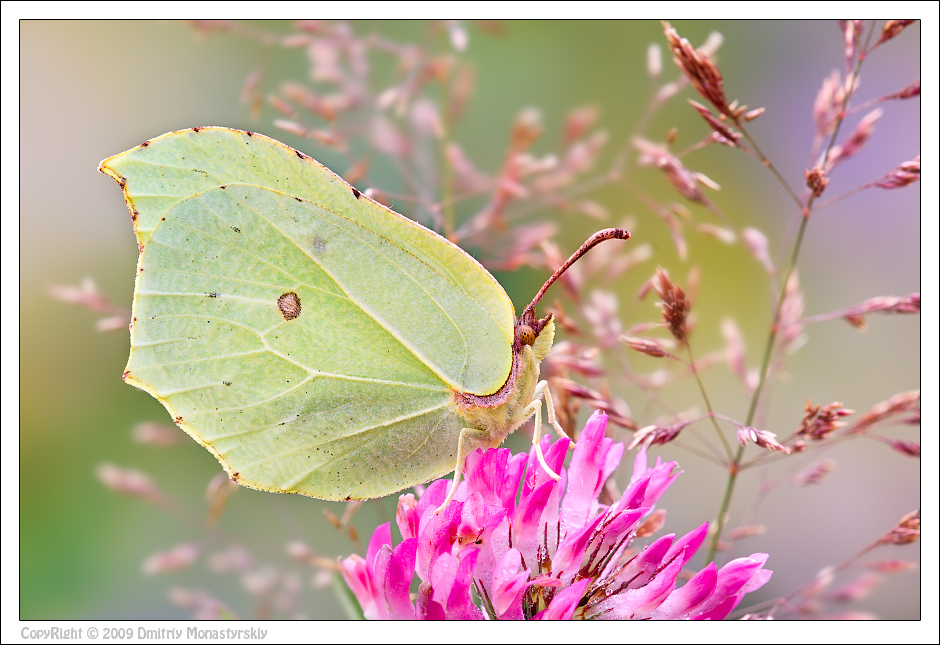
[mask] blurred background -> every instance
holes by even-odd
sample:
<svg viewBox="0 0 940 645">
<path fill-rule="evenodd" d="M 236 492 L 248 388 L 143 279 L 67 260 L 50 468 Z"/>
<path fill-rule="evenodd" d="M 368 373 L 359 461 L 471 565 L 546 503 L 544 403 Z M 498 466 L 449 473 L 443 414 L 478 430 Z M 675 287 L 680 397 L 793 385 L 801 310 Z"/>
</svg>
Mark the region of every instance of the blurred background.
<svg viewBox="0 0 940 645">
<path fill-rule="evenodd" d="M 315 569 L 289 560 L 285 545 L 298 539 L 325 558 L 364 552 L 374 526 L 393 519 L 397 496 L 363 505 L 354 519 L 359 545 L 328 522 L 321 508 L 342 516 L 344 505 L 240 489 L 230 499 L 215 531 L 205 530 L 207 484 L 221 467 L 191 439 L 162 448 L 135 443 L 131 429 L 145 421 L 169 421 L 160 403 L 120 381 L 128 350 L 127 331 L 95 331 L 96 314 L 50 298 L 50 284 L 78 285 L 87 276 L 117 305 L 130 309 L 138 253 L 126 207 L 114 182 L 96 171 L 99 161 L 166 132 L 199 125 L 221 125 L 262 132 L 307 153 L 343 174 L 345 159 L 320 144 L 273 128 L 277 113 L 265 104 L 255 118 L 241 96 L 247 77 L 263 62 L 260 95 L 275 91 L 283 81 L 309 82 L 305 50 L 269 48 L 237 31 L 203 31 L 181 21 L 22 21 L 20 25 L 20 259 L 19 612 L 20 619 L 187 618 L 192 613 L 168 600 L 169 589 L 206 590 L 241 617 L 265 617 L 239 573 L 214 573 L 207 557 L 183 571 L 147 576 L 142 565 L 151 554 L 196 540 L 207 554 L 244 544 L 256 562 L 255 573 L 292 571 L 291 583 L 275 575 L 277 587 L 300 583 L 295 614 L 318 618 L 343 616 L 341 600 Z M 460 58 L 474 66 L 476 87 L 454 138 L 478 167 L 493 173 L 502 163 L 512 122 L 527 107 L 540 109 L 545 133 L 532 151 L 542 155 L 556 147 L 567 113 L 584 104 L 600 108 L 599 126 L 610 134 L 599 168 L 630 148 L 653 87 L 647 71 L 647 46 L 666 43 L 659 22 L 512 21 L 494 25 L 465 24 L 469 42 Z M 767 526 L 766 534 L 747 539 L 734 555 L 767 552 L 773 579 L 741 607 L 789 593 L 868 546 L 920 505 L 920 461 L 863 438 L 744 474 L 738 487 L 729 527 L 745 522 Z M 681 260 L 665 226 L 638 198 L 630 184 L 663 201 L 679 200 L 658 170 L 632 167 L 626 183 L 612 183 L 589 195 L 612 215 L 607 222 L 545 210 L 534 216 L 556 221 L 564 232 L 556 238 L 568 254 L 593 230 L 629 220 L 637 243 L 650 244 L 654 256 L 606 288 L 617 292 L 623 325 L 659 320 L 653 297 L 637 303 L 636 293 L 659 264 L 683 285 L 693 265 L 701 270 L 693 344 L 699 356 L 722 349 L 720 321 L 732 315 L 743 331 L 749 368 L 757 369 L 770 317 L 767 276 L 740 242 L 732 246 L 689 229 L 689 260 Z M 750 130 L 790 184 L 800 192 L 813 136 L 812 106 L 823 78 L 844 65 L 842 34 L 832 22 L 678 21 L 677 32 L 698 46 L 715 30 L 725 37 L 717 56 L 728 96 L 767 111 Z M 810 224 L 798 266 L 809 316 L 852 306 L 870 297 L 920 292 L 920 184 L 893 191 L 867 190 L 819 211 Z M 920 388 L 920 316 L 874 316 L 863 334 L 840 320 L 809 325 L 806 345 L 789 360 L 789 378 L 770 386 L 766 428 L 784 437 L 799 426 L 806 399 L 823 404 L 838 400 L 861 413 L 896 393 Z M 754 226 L 768 235 L 771 255 L 790 250 L 798 215 L 777 182 L 752 159 L 729 148 L 713 146 L 684 160 L 723 187 L 707 194 L 737 227 Z M 920 153 L 920 101 L 888 102 L 866 148 L 834 173 L 826 198 L 877 178 Z M 683 534 L 715 516 L 726 483 L 723 470 L 678 445 L 653 449 L 685 470 L 659 506 L 668 510 L 665 531 Z M 915 24 L 866 60 L 857 104 L 898 90 L 920 77 L 920 32 Z M 830 612 L 860 611 L 895 620 L 920 618 L 920 569 L 889 576 L 866 597 Z M 644 138 L 661 142 L 677 126 L 677 151 L 707 135 L 705 124 L 684 99 L 703 100 L 688 89 L 656 113 L 643 130 Z M 107 490 L 94 475 L 102 462 L 144 470 L 174 502 L 170 511 Z M 747 394 L 723 364 L 703 375 L 714 408 L 742 421 L 747 412 Z M 764 497 L 761 487 L 825 457 L 838 462 L 834 471 L 820 487 L 776 487 Z M 351 27 L 399 42 L 428 45 L 429 25 L 417 22 L 360 22 Z M 540 269 L 496 275 L 520 310 L 545 278 Z M 685 379 L 661 393 L 675 411 L 704 406 L 694 384 Z M 655 422 L 644 397 L 625 386 L 620 393 L 641 426 Z M 884 548 L 868 558 L 919 560 L 920 544 Z M 918 441 L 917 425 L 885 430 L 893 438 Z M 252 23 L 251 28 L 274 34 L 293 31 L 289 23 Z M 378 164 L 368 183 L 397 187 Z M 662 80 L 679 74 L 664 52 Z M 636 371 L 651 371 L 663 365 L 638 357 Z M 697 222 L 721 223 L 692 205 Z M 507 445 L 524 450 L 528 438 L 517 436 Z M 626 458 L 618 480 L 630 477 Z"/>
</svg>

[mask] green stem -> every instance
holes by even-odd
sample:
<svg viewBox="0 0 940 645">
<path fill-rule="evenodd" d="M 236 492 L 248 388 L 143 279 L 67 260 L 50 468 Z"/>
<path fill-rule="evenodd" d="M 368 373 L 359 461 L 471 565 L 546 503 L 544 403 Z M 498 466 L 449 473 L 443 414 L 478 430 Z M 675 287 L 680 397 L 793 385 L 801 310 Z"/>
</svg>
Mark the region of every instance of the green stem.
<svg viewBox="0 0 940 645">
<path fill-rule="evenodd" d="M 731 456 L 731 448 L 719 427 L 712 407 L 708 396 L 697 370 L 693 356 L 690 343 L 686 340 L 685 343 L 689 358 L 689 365 L 696 380 L 708 411 L 709 417 L 724 448 L 727 456 Z"/>
<path fill-rule="evenodd" d="M 782 282 L 774 313 L 773 322 L 765 347 L 757 385 L 751 399 L 745 425 L 752 425 L 767 376 L 779 328 L 780 314 L 786 295 L 786 287 L 796 267 L 809 217 L 818 195 L 814 194 L 809 197 L 805 206 L 801 205 L 800 200 L 784 181 L 782 177 L 743 128 L 741 123 L 736 123 L 757 155 L 782 184 L 791 198 L 801 207 L 802 217 L 789 264 Z M 723 531 L 744 452 L 744 446 L 740 446 L 737 451 L 733 460 L 729 465 L 729 476 L 725 492 L 716 521 L 716 528 L 713 534 L 706 561 L 713 561 Z M 840 115 L 835 125 L 819 167 L 825 169 L 828 158 L 844 120 L 849 101 L 857 86 L 857 81 L 864 56 L 859 55 L 851 74 L 852 78 L 844 97 Z"/>
<path fill-rule="evenodd" d="M 802 208 L 802 202 L 799 196 L 795 193 L 775 166 L 764 154 L 756 142 L 745 129 L 740 121 L 736 121 L 735 124 L 761 162 L 774 176 L 797 206 L 798 208 Z"/>
<path fill-rule="evenodd" d="M 796 266 L 804 235 L 809 218 L 804 216 L 801 222 L 790 263 L 787 269 L 777 301 L 772 325 L 765 347 L 757 385 L 751 399 L 745 425 L 750 426 L 753 422 L 761 394 L 769 372 L 769 367 L 779 328 L 780 314 L 787 291 L 786 287 Z M 739 446 L 733 460 L 729 465 L 729 476 L 725 492 L 716 521 L 716 529 L 713 535 L 706 561 L 713 561 L 725 524 L 740 466 L 745 446 Z"/>
</svg>

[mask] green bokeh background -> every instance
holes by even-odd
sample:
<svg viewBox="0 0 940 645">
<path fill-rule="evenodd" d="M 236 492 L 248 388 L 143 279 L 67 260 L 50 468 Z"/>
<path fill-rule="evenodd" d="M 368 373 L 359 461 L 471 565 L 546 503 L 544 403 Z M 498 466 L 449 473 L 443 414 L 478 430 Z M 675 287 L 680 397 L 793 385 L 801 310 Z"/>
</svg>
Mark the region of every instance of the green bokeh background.
<svg viewBox="0 0 940 645">
<path fill-rule="evenodd" d="M 134 444 L 129 430 L 141 420 L 167 420 L 162 405 L 120 381 L 129 343 L 126 332 L 95 332 L 95 315 L 49 298 L 49 284 L 76 284 L 88 275 L 117 303 L 130 306 L 137 253 L 127 212 L 115 183 L 95 170 L 99 161 L 164 132 L 199 125 L 222 125 L 264 132 L 331 165 L 343 162 L 329 150 L 274 129 L 270 107 L 255 122 L 239 99 L 244 80 L 264 54 L 257 43 L 225 32 L 201 37 L 186 23 L 146 21 L 24 21 L 20 23 L 20 320 L 19 618 L 184 618 L 189 615 L 166 600 L 169 587 L 206 588 L 245 618 L 255 611 L 236 576 L 210 573 L 203 559 L 190 571 L 147 577 L 140 566 L 149 554 L 202 535 L 204 487 L 220 466 L 190 440 L 164 449 Z M 501 163 L 512 118 L 527 106 L 542 109 L 546 134 L 535 152 L 550 152 L 568 110 L 595 103 L 610 137 L 606 162 L 627 145 L 651 91 L 645 63 L 647 44 L 665 42 L 657 22 L 503 22 L 503 35 L 492 36 L 469 24 L 470 45 L 464 57 L 476 66 L 477 86 L 465 120 L 454 134 L 478 166 L 489 171 Z M 737 556 L 766 550 L 774 577 L 756 600 L 778 598 L 871 543 L 907 512 L 919 507 L 919 463 L 872 442 L 862 441 L 826 454 L 840 463 L 824 487 L 775 490 L 751 520 L 769 526 L 768 534 L 747 541 Z M 718 56 L 728 95 L 768 110 L 751 129 L 791 184 L 799 188 L 812 136 L 811 108 L 822 78 L 843 65 L 841 36 L 833 22 L 674 22 L 680 34 L 699 45 L 713 29 L 726 37 Z M 868 191 L 829 207 L 812 220 L 799 265 L 808 316 L 833 310 L 876 296 L 920 291 L 920 185 L 897 191 Z M 860 412 L 900 391 L 920 388 L 920 318 L 873 317 L 863 335 L 839 321 L 809 327 L 809 344 L 790 361 L 791 380 L 773 385 L 768 428 L 784 436 L 798 425 L 805 400 L 842 402 Z M 758 365 L 768 318 L 767 276 L 742 248 L 689 232 L 692 261 L 680 261 L 662 223 L 625 188 L 614 184 L 593 195 L 618 219 L 634 217 L 634 243 L 651 243 L 656 256 L 615 286 L 625 321 L 656 320 L 652 300 L 635 303 L 636 291 L 660 263 L 681 283 L 694 263 L 703 270 L 695 305 L 697 353 L 720 349 L 719 321 L 732 314 L 744 330 L 750 368 Z M 239 535 L 261 562 L 284 565 L 284 544 L 300 538 L 331 559 L 357 548 L 323 519 L 321 507 L 341 515 L 343 505 L 241 490 L 230 500 L 219 531 Z M 757 226 L 770 237 L 773 252 L 794 229 L 794 209 L 765 170 L 735 151 L 716 147 L 691 156 L 688 163 L 723 186 L 711 196 L 736 224 Z M 868 148 L 833 175 L 832 194 L 879 176 L 920 152 L 920 105 L 917 99 L 888 105 Z M 683 533 L 714 516 L 724 483 L 721 471 L 673 445 L 660 451 L 686 471 L 660 505 L 669 512 L 665 531 Z M 915 25 L 865 63 L 861 96 L 869 99 L 905 86 L 919 75 L 919 30 Z M 173 515 L 103 489 L 93 473 L 102 461 L 145 470 L 187 510 Z M 919 570 L 893 576 L 853 608 L 890 618 L 920 617 Z M 702 137 L 704 124 L 681 98 L 655 114 L 645 136 L 661 141 L 672 126 L 679 126 L 678 150 Z M 705 373 L 715 408 L 743 419 L 747 400 L 725 366 Z M 296 564 L 306 586 L 300 608 L 309 617 L 338 617 L 343 610 L 333 591 L 310 589 L 313 571 Z M 731 526 L 747 512 L 766 478 L 808 465 L 817 455 L 742 478 Z M 307 67 L 303 50 L 277 50 L 267 60 L 269 90 L 283 79 L 304 80 Z M 364 548 L 374 525 L 394 519 L 394 499 L 363 507 L 356 518 Z M 544 276 L 526 269 L 500 279 L 518 306 L 526 303 Z M 356 23 L 410 43 L 425 38 L 423 23 Z M 661 176 L 651 169 L 633 170 L 629 181 L 663 200 L 675 199 Z M 596 221 L 559 216 L 566 252 L 599 225 Z M 675 411 L 702 405 L 691 382 L 665 391 Z M 620 393 L 643 424 L 653 422 L 641 396 L 627 389 Z M 879 553 L 884 557 L 919 559 L 919 545 Z M 914 441 L 917 429 L 894 430 L 888 434 Z M 664 55 L 664 78 L 675 78 L 676 69 Z M 636 370 L 654 370 L 661 365 L 636 359 Z M 285 24 L 260 25 L 277 32 Z M 509 445 L 522 449 L 522 436 Z"/>
</svg>

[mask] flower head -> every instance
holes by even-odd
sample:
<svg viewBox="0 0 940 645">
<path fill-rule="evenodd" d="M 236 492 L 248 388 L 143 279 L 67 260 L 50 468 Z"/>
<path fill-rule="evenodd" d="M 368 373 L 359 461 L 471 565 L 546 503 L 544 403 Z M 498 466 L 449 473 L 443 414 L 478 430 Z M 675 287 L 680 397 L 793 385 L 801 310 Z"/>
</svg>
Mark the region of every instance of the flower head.
<svg viewBox="0 0 940 645">
<path fill-rule="evenodd" d="M 689 330 L 687 319 L 690 307 L 689 300 L 681 287 L 671 281 L 667 273 L 661 268 L 657 268 L 657 275 L 653 282 L 653 287 L 662 300 L 662 315 L 663 321 L 677 341 L 684 342 L 687 338 Z"/>
<path fill-rule="evenodd" d="M 369 618 L 404 619 L 572 619 L 722 619 L 730 613 L 745 594 L 765 584 L 772 573 L 763 568 L 767 554 L 736 559 L 720 569 L 712 562 L 678 589 L 678 575 L 707 536 L 707 522 L 681 538 L 667 534 L 645 547 L 632 544 L 638 529 L 675 478 L 675 462 L 649 464 L 644 449 L 637 452 L 631 481 L 621 499 L 608 507 L 597 500 L 606 481 L 619 464 L 625 447 L 604 436 L 608 415 L 599 410 L 592 415 L 577 442 L 568 469 L 562 467 L 570 442 L 566 437 L 552 443 L 544 436 L 541 447 L 547 464 L 561 476 L 557 482 L 541 468 L 534 453 L 513 455 L 506 449 L 477 450 L 467 457 L 463 481 L 453 501 L 439 514 L 434 513 L 447 492 L 448 480 L 434 481 L 417 500 L 412 494 L 401 495 L 396 519 L 403 541 L 393 547 L 389 523 L 377 527 L 365 559 L 355 554 L 340 561 L 341 572 Z M 415 575 L 420 581 L 416 595 L 409 592 Z"/>
</svg>

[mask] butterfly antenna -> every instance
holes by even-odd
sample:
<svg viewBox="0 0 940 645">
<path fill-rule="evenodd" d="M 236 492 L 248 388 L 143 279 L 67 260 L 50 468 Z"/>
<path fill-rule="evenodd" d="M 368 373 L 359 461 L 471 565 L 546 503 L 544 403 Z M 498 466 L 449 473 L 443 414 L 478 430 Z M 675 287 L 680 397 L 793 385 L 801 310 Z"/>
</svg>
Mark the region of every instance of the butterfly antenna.
<svg viewBox="0 0 940 645">
<path fill-rule="evenodd" d="M 610 228 L 599 231 L 586 240 L 576 252 L 560 267 L 556 270 L 544 284 L 538 292 L 530 304 L 525 309 L 521 318 L 525 318 L 528 316 L 533 316 L 532 311 L 549 287 L 572 265 L 588 251 L 598 244 L 607 240 L 614 239 L 626 240 L 631 237 L 631 233 L 624 229 L 614 228 Z"/>
</svg>

